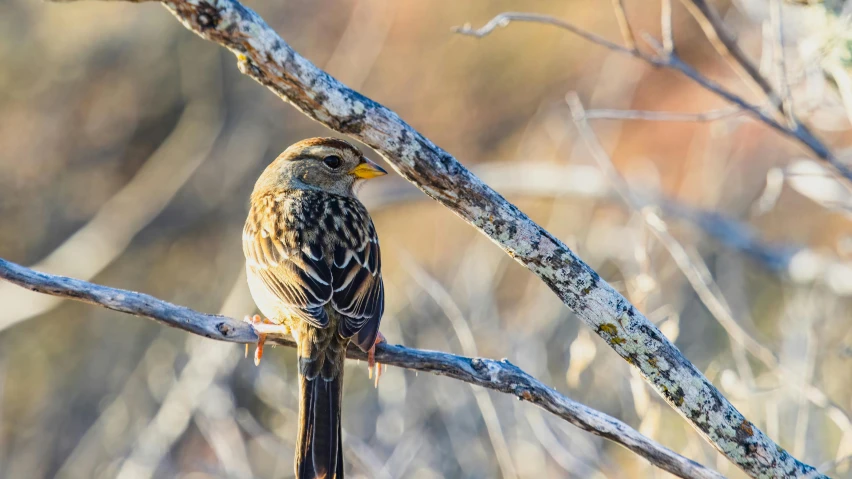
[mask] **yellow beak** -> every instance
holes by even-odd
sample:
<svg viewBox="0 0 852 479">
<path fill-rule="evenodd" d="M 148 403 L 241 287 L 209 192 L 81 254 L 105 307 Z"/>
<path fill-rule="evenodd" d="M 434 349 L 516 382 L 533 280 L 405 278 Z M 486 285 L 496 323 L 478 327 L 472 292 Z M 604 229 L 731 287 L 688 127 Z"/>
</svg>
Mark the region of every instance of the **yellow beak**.
<svg viewBox="0 0 852 479">
<path fill-rule="evenodd" d="M 361 179 L 369 179 L 385 175 L 388 173 L 377 164 L 364 157 L 362 157 L 358 165 L 350 171 L 350 174 Z"/>
</svg>

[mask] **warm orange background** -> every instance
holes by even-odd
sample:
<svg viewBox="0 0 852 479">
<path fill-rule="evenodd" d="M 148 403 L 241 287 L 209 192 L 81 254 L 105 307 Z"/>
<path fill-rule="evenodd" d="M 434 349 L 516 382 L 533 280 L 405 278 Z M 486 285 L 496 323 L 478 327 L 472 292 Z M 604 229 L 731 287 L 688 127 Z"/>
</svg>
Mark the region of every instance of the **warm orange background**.
<svg viewBox="0 0 852 479">
<path fill-rule="evenodd" d="M 840 270 L 798 283 L 715 241 L 692 222 L 664 217 L 673 235 L 707 265 L 735 320 L 778 356 L 787 373 L 780 375 L 734 345 L 644 222 L 615 196 L 574 128 L 563 96 L 577 90 L 586 107 L 699 112 L 725 107 L 726 103 L 675 73 L 656 69 L 547 25 L 514 24 L 480 40 L 451 33 L 451 27 L 469 22 L 478 27 L 502 11 L 519 10 L 556 15 L 616 42 L 621 39 L 609 1 L 251 1 L 247 2 L 301 54 L 368 96 L 386 105 L 481 176 L 565 242 L 643 310 L 746 415 L 798 458 L 815 466 L 852 452 L 852 424 L 802 395 L 805 381 L 848 413 L 852 408 L 852 317 L 849 307 L 850 224 L 848 196 L 822 203 L 784 182 L 774 204 L 756 212 L 770 174 L 809 156 L 804 149 L 761 124 L 740 116 L 709 123 L 592 121 L 593 127 L 632 188 L 726 215 L 752 227 L 765 242 L 811 247 Z M 243 282 L 240 237 L 252 184 L 267 163 L 289 144 L 305 137 L 331 134 L 237 71 L 233 54 L 188 32 L 160 5 L 89 2 L 52 4 L 28 0 L 5 0 L 0 12 L 0 256 L 25 265 L 146 293 L 197 309 L 240 317 L 255 311 Z M 271 350 L 257 369 L 238 346 L 203 340 L 150 322 L 79 303 L 57 303 L 0 283 L 0 478 L 291 477 L 296 415 L 293 350 Z M 619 418 L 676 451 L 732 477 L 743 477 L 706 443 L 539 282 L 473 229 L 392 174 L 366 186 L 363 197 L 373 212 L 384 254 L 387 307 L 382 329 L 392 344 L 473 354 L 446 315 L 460 315 L 472 332 L 477 355 L 508 359 L 570 397 Z M 347 369 L 344 421 L 345 455 L 351 477 L 667 477 L 634 454 L 502 394 L 477 392 L 462 382 L 390 368 L 377 391 L 367 379 L 365 364 Z M 703 73 L 753 102 L 762 101 L 714 51 L 691 18 L 676 1 L 674 23 L 679 54 Z M 848 120 L 829 86 L 814 107 L 804 84 L 794 84 L 798 111 L 840 153 L 849 142 Z M 761 26 L 733 5 L 717 3 L 749 56 L 760 58 Z M 635 31 L 659 37 L 658 6 L 626 1 Z M 829 475 L 852 478 L 846 464 Z"/>
</svg>

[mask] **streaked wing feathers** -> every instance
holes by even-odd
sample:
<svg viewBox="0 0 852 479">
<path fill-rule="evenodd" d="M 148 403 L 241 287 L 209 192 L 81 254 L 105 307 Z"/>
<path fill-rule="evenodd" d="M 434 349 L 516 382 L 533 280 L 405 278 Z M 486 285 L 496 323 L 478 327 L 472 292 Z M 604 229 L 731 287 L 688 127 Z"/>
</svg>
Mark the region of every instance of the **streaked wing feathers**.
<svg viewBox="0 0 852 479">
<path fill-rule="evenodd" d="M 384 295 L 379 244 L 374 226 L 363 206 L 355 200 L 335 198 L 312 202 L 310 208 L 301 203 L 301 215 L 286 214 L 278 209 L 283 206 L 270 198 L 264 205 L 254 205 L 244 230 L 243 246 L 248 265 L 275 296 L 295 314 L 310 323 L 322 328 L 327 327 L 330 322 L 325 307 L 329 302 L 342 318 L 339 327 L 340 334 L 347 338 L 357 334 L 356 342 L 365 350 L 373 345 L 384 308 Z M 296 215 L 300 217 L 300 223 L 295 222 Z"/>
<path fill-rule="evenodd" d="M 330 321 L 324 308 L 332 296 L 332 277 L 330 269 L 324 260 L 321 248 L 317 245 L 305 246 L 301 249 L 286 245 L 284 239 L 275 236 L 261 225 L 253 226 L 247 223 L 244 233 L 243 247 L 248 264 L 262 281 L 281 301 L 287 305 L 292 313 L 319 327 L 326 327 Z"/>
<path fill-rule="evenodd" d="M 336 245 L 332 266 L 333 286 L 333 295 L 332 299 L 335 310 L 341 313 L 345 318 L 340 327 L 341 334 L 346 337 L 352 336 L 365 329 L 378 331 L 378 325 L 384 308 L 384 296 L 379 246 L 373 225 L 369 221 L 362 229 L 364 234 L 355 242 Z M 370 349 L 377 333 L 373 332 L 361 341 L 357 341 L 362 349 Z M 374 323 L 374 327 L 364 328 Z"/>
</svg>

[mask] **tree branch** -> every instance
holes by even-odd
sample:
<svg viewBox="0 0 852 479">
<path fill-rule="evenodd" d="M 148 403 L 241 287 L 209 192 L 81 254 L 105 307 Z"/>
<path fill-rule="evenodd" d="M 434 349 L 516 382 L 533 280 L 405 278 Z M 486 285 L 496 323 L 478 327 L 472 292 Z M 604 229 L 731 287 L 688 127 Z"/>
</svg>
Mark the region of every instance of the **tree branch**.
<svg viewBox="0 0 852 479">
<path fill-rule="evenodd" d="M 644 39 L 656 50 L 654 56 L 635 48 L 623 47 L 560 19 L 544 15 L 513 12 L 500 13 L 479 29 L 473 29 L 468 25 L 454 29 L 457 33 L 481 38 L 491 33 L 498 27 L 504 27 L 513 22 L 530 22 L 552 25 L 571 32 L 589 41 L 614 51 L 624 53 L 642 60 L 653 66 L 672 69 L 687 77 L 700 86 L 747 112 L 752 116 L 780 133 L 797 141 L 807 148 L 814 156 L 831 164 L 843 176 L 852 183 L 852 168 L 840 161 L 828 147 L 820 140 L 801 122 L 797 122 L 794 127 L 788 127 L 766 113 L 758 106 L 751 103 L 704 76 L 682 60 L 674 51 L 667 51 L 666 47 L 647 35 Z M 766 93 L 772 103 L 776 103 L 777 96 L 762 76 L 753 77 L 751 70 L 756 70 L 738 48 L 726 50 L 746 72 Z M 706 2 L 695 0 L 693 2 L 715 12 Z M 713 45 L 727 46 L 720 40 Z M 711 28 L 716 24 L 708 23 L 707 28 Z"/>
<path fill-rule="evenodd" d="M 760 89 L 782 114 L 785 106 L 781 98 L 775 91 L 768 79 L 761 75 L 759 68 L 751 61 L 739 46 L 735 36 L 727 27 L 719 14 L 707 0 L 680 0 L 698 23 L 705 35 L 719 55 L 726 59 L 738 74 L 744 79 L 749 80 Z"/>
<path fill-rule="evenodd" d="M 394 112 L 342 84 L 297 53 L 254 12 L 235 0 L 173 0 L 162 2 L 186 27 L 203 37 L 226 47 L 237 55 L 240 70 L 264 85 L 308 116 L 332 129 L 361 141 L 381 154 L 399 174 L 489 237 L 508 254 L 535 274 L 615 351 L 638 370 L 651 385 L 719 451 L 752 476 L 801 476 L 815 474 L 814 468 L 799 461 L 777 445 L 738 411 L 664 335 L 631 304 L 559 240 L 541 227 L 469 171 L 456 160 L 406 123 Z M 478 377 L 474 367 L 464 377 Z M 490 371 L 488 365 L 479 368 Z"/>
<path fill-rule="evenodd" d="M 463 357 L 441 352 L 412 349 L 397 345 L 381 344 L 377 346 L 376 359 L 381 363 L 453 378 L 468 383 L 515 396 L 519 399 L 534 404 L 584 430 L 613 441 L 642 456 L 658 467 L 682 478 L 720 479 L 722 475 L 680 455 L 644 436 L 623 422 L 568 398 L 525 372 L 505 359 L 497 361 L 491 359 Z M 0 258 L 0 277 L 29 290 L 97 305 L 109 309 L 152 319 L 162 324 L 220 341 L 251 344 L 257 342 L 257 336 L 249 324 L 225 316 L 202 313 L 137 292 L 112 288 L 72 278 L 37 272 Z M 268 341 L 294 348 L 296 343 L 289 337 L 269 336 Z M 351 345 L 347 352 L 347 358 L 365 360 L 367 355 L 357 347 Z"/>
<path fill-rule="evenodd" d="M 785 97 L 777 93 L 768 79 L 761 74 L 759 69 L 748 57 L 739 46 L 734 35 L 726 26 L 723 19 L 711 4 L 706 0 L 680 0 L 699 24 L 709 41 L 721 56 L 726 59 L 740 77 L 749 81 L 761 91 L 776 109 L 778 113 L 786 117 L 791 123 L 790 127 L 784 127 L 788 135 L 797 139 L 802 143 L 817 157 L 826 161 L 836 168 L 838 172 L 848 180 L 852 182 L 852 169 L 846 164 L 840 161 L 828 147 L 818 138 L 795 115 L 791 109 L 792 105 Z"/>
</svg>

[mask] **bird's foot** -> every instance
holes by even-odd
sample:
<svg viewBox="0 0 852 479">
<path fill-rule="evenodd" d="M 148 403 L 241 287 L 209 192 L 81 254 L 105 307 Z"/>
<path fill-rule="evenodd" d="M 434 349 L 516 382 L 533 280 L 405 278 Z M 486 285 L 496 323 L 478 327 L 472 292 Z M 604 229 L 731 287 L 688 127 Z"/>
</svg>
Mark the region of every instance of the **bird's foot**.
<svg viewBox="0 0 852 479">
<path fill-rule="evenodd" d="M 263 355 L 263 350 L 267 335 L 272 334 L 286 335 L 290 334 L 290 329 L 287 325 L 275 323 L 258 315 L 252 316 L 245 316 L 243 321 L 251 325 L 258 336 L 258 341 L 256 347 L 254 358 L 255 365 L 258 366 Z M 245 345 L 245 356 L 248 357 L 249 345 Z"/>
<path fill-rule="evenodd" d="M 373 378 L 375 367 L 375 381 L 374 386 L 378 387 L 379 379 L 382 373 L 382 365 L 375 360 L 375 355 L 376 345 L 388 342 L 381 332 L 378 332 L 376 339 L 372 347 L 368 351 L 367 355 L 368 365 L 368 373 L 370 378 Z"/>
</svg>

